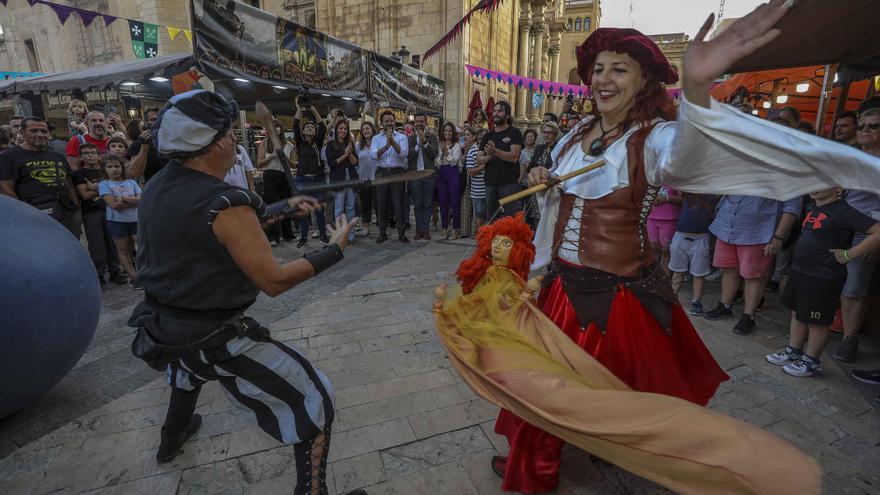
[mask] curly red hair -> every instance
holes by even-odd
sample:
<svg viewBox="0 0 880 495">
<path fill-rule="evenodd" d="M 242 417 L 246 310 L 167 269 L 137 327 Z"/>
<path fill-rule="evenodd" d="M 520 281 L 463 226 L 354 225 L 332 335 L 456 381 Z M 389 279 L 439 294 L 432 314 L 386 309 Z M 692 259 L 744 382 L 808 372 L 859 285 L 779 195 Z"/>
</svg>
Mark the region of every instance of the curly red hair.
<svg viewBox="0 0 880 495">
<path fill-rule="evenodd" d="M 509 258 L 508 267 L 524 279 L 528 277 L 531 265 L 535 257 L 535 249 L 533 243 L 533 232 L 524 219 L 524 212 L 519 212 L 513 217 L 505 217 L 493 223 L 480 228 L 477 235 L 477 249 L 473 256 L 461 263 L 456 273 L 464 294 L 470 294 L 492 264 L 491 253 L 492 240 L 500 234 L 511 238 L 514 242 Z"/>
</svg>

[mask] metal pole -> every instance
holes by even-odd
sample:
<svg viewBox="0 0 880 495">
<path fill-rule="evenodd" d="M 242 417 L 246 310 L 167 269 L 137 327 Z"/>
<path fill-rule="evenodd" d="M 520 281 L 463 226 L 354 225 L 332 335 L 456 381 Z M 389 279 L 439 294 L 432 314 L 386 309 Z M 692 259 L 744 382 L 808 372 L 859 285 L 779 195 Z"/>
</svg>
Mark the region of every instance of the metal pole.
<svg viewBox="0 0 880 495">
<path fill-rule="evenodd" d="M 834 73 L 836 73 L 836 65 L 826 65 L 822 88 L 820 95 L 819 105 L 817 111 L 816 127 L 817 133 L 821 135 L 823 128 L 824 128 L 825 116 L 830 99 L 830 95 L 833 90 L 832 86 L 834 77 Z"/>
</svg>

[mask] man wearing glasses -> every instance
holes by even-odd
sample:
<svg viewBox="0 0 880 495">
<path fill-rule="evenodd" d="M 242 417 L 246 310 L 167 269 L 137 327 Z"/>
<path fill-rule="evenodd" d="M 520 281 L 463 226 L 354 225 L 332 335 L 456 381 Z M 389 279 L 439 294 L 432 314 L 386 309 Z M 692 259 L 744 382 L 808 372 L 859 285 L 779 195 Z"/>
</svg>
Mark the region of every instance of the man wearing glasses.
<svg viewBox="0 0 880 495">
<path fill-rule="evenodd" d="M 844 362 L 854 362 L 857 358 L 858 343 L 857 336 L 867 312 L 867 298 L 873 276 L 877 269 L 879 255 L 875 254 L 856 259 L 847 264 L 847 278 L 841 295 L 841 312 L 844 336 L 833 357 Z M 855 126 L 857 141 L 863 151 L 880 158 L 880 108 L 871 108 L 860 113 L 858 122 Z M 880 195 L 866 191 L 848 191 L 845 197 L 847 203 L 860 212 L 880 221 Z M 853 240 L 854 247 L 866 237 L 863 233 L 856 233 Z"/>
</svg>

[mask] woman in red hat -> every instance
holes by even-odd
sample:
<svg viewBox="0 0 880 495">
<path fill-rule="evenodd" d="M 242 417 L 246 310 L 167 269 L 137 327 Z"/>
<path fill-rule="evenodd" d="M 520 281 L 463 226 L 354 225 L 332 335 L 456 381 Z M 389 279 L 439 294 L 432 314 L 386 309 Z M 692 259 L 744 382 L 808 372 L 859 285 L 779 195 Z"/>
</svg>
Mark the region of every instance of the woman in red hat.
<svg viewBox="0 0 880 495">
<path fill-rule="evenodd" d="M 704 406 L 728 375 L 719 367 L 688 319 L 648 244 L 644 226 L 660 184 L 695 193 L 745 194 L 787 199 L 822 187 L 831 177 L 845 187 L 864 188 L 868 175 L 876 186 L 880 181 L 880 166 L 865 166 L 866 159 L 843 147 L 757 119 L 712 101 L 708 94 L 711 83 L 738 60 L 771 41 L 780 31 L 772 27 L 788 10 L 788 1 L 772 0 L 736 23 L 710 41 L 703 41 L 714 19 L 710 17 L 697 35 L 685 58 L 683 92 L 677 123 L 674 105 L 663 85 L 676 82 L 679 76 L 653 41 L 634 29 L 597 29 L 578 49 L 578 74 L 592 89 L 596 114 L 581 121 L 552 151 L 553 169 L 538 167 L 529 172 L 529 184 L 554 183 L 554 178 L 603 159 L 606 165 L 553 187 L 538 197 L 542 217 L 534 238 L 537 252 L 533 268 L 549 267 L 538 301 L 544 313 L 574 341 L 634 390 L 672 395 Z M 557 488 L 562 441 L 502 409 L 495 428 L 510 441 L 509 457 L 493 457 L 492 468 L 504 479 L 503 490 L 540 494 Z"/>
</svg>

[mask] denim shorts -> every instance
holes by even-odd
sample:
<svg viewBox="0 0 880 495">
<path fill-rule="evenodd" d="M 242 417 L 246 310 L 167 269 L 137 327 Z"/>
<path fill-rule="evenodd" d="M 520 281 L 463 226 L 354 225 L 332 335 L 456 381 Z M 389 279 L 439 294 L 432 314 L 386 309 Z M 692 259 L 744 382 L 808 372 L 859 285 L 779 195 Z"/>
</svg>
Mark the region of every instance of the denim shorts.
<svg viewBox="0 0 880 495">
<path fill-rule="evenodd" d="M 473 212 L 475 217 L 485 220 L 486 218 L 487 201 L 486 198 L 471 198 L 473 207 Z"/>
<path fill-rule="evenodd" d="M 106 221 L 108 231 L 113 239 L 124 239 L 137 234 L 137 222 L 124 222 L 110 221 Z"/>
</svg>

